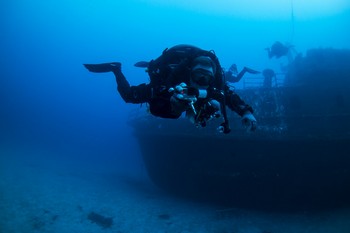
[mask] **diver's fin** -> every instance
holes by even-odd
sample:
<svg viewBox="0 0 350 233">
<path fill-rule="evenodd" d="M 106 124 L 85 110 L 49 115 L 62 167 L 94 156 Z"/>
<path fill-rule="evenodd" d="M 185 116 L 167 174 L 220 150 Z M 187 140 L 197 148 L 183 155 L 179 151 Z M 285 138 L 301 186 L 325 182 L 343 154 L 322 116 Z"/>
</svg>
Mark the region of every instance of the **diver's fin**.
<svg viewBox="0 0 350 233">
<path fill-rule="evenodd" d="M 140 61 L 134 64 L 135 67 L 147 68 L 150 62 L 144 61 Z"/>
<path fill-rule="evenodd" d="M 107 72 L 111 72 L 119 69 L 120 71 L 121 67 L 121 63 L 119 62 L 112 62 L 108 63 L 92 64 L 83 64 L 90 72 L 101 73 Z"/>
<path fill-rule="evenodd" d="M 247 67 L 244 67 L 244 70 L 249 73 L 252 74 L 258 74 L 262 72 L 260 72 Z"/>
</svg>

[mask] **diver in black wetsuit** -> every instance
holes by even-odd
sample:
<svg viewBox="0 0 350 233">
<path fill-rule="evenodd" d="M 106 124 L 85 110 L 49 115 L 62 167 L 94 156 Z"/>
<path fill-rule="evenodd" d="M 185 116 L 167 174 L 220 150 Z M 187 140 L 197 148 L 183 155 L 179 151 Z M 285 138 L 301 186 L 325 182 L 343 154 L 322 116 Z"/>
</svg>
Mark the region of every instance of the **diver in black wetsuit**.
<svg viewBox="0 0 350 233">
<path fill-rule="evenodd" d="M 256 74 L 261 73 L 259 72 L 254 70 L 247 67 L 245 67 L 238 73 L 237 67 L 236 64 L 232 64 L 228 71 L 226 72 L 225 73 L 225 77 L 226 81 L 233 83 L 236 83 L 240 81 L 244 75 L 245 73 Z"/>
<path fill-rule="evenodd" d="M 147 67 L 147 71 L 150 77 L 150 83 L 144 83 L 137 86 L 131 86 L 121 71 L 121 63 L 116 62 L 97 64 L 83 64 L 89 71 L 98 73 L 105 72 L 113 72 L 116 78 L 117 86 L 118 91 L 126 103 L 148 103 L 152 114 L 159 117 L 168 118 L 178 118 L 185 112 L 192 117 L 193 121 L 198 125 L 205 126 L 207 120 L 216 115 L 219 109 L 220 109 L 225 121 L 222 125 L 224 134 L 230 132 L 229 126 L 226 114 L 226 106 L 241 116 L 243 124 L 251 130 L 256 130 L 256 120 L 253 114 L 253 109 L 248 105 L 224 83 L 224 75 L 218 59 L 212 51 L 203 50 L 194 46 L 186 45 L 178 45 L 168 49 L 164 50 L 161 56 L 156 59 L 149 62 L 138 62 L 134 66 L 143 67 Z"/>
<path fill-rule="evenodd" d="M 272 48 L 268 48 L 264 49 L 267 50 L 268 54 L 268 56 L 270 59 L 274 57 L 278 58 L 277 59 L 288 55 L 289 51 L 292 46 L 287 46 L 278 41 L 277 41 L 270 47 Z"/>
</svg>

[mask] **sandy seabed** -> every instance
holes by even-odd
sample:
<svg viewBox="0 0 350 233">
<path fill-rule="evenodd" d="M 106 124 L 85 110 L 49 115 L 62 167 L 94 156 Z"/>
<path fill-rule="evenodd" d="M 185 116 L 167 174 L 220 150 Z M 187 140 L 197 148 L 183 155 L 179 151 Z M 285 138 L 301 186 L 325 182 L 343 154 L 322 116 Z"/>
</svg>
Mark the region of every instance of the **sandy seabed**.
<svg viewBox="0 0 350 233">
<path fill-rule="evenodd" d="M 29 233 L 33 232 L 54 233 L 126 233 L 130 232 L 151 233 L 165 232 L 174 233 L 206 232 L 221 233 L 323 233 L 350 233 L 350 210 L 345 208 L 320 212 L 301 211 L 297 213 L 265 212 L 234 208 L 225 208 L 202 203 L 197 203 L 175 197 L 163 192 L 154 186 L 147 178 L 144 171 L 137 174 L 106 164 L 80 160 L 66 155 L 62 156 L 43 150 L 26 150 L 3 146 L 0 150 L 0 233 Z"/>
</svg>

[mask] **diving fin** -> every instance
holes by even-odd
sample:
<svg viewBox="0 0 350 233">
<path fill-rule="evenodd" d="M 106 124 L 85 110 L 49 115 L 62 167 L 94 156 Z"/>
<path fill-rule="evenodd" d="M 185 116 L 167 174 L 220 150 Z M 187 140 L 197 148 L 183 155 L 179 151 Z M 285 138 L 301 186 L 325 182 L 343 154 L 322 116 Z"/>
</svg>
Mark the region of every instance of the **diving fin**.
<svg viewBox="0 0 350 233">
<path fill-rule="evenodd" d="M 111 72 L 119 69 L 120 71 L 121 67 L 121 63 L 119 62 L 112 62 L 108 63 L 92 64 L 83 64 L 87 70 L 88 69 L 90 72 L 99 73 Z"/>
<path fill-rule="evenodd" d="M 144 68 L 147 68 L 150 62 L 144 61 L 140 61 L 136 63 L 133 65 L 136 67 Z"/>
<path fill-rule="evenodd" d="M 249 73 L 252 74 L 258 74 L 262 72 L 260 72 L 247 67 L 244 67 L 244 70 Z"/>
</svg>

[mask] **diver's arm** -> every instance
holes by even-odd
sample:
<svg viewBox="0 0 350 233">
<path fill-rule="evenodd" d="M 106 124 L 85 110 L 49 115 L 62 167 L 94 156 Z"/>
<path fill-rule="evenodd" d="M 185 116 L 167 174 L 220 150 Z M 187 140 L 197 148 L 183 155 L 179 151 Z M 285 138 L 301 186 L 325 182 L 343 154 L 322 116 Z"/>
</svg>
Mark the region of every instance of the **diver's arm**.
<svg viewBox="0 0 350 233">
<path fill-rule="evenodd" d="M 239 95 L 235 93 L 231 90 L 227 90 L 226 94 L 225 95 L 225 100 L 226 104 L 231 110 L 235 112 L 239 115 L 242 116 L 246 113 L 248 112 L 253 113 L 253 111 L 252 107 L 247 104 L 241 99 Z"/>
<path fill-rule="evenodd" d="M 245 103 L 237 94 L 230 90 L 229 89 L 226 93 L 225 97 L 226 104 L 230 109 L 234 111 L 239 115 L 241 116 L 243 126 L 249 131 L 255 131 L 257 128 L 257 122 L 253 114 L 253 110 L 252 107 Z"/>
</svg>

